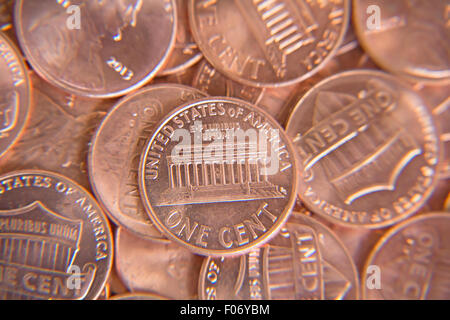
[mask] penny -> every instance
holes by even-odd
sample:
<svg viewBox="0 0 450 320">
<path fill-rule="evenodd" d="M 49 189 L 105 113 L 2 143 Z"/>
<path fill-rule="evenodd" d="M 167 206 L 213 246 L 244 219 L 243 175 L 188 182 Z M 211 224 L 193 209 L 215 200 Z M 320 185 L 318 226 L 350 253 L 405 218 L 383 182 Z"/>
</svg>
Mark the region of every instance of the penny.
<svg viewBox="0 0 450 320">
<path fill-rule="evenodd" d="M 361 44 L 377 64 L 382 68 L 401 76 L 421 81 L 432 80 L 450 80 L 450 62 L 449 58 L 450 46 L 450 38 L 448 18 L 448 12 L 450 5 L 450 1 L 446 0 L 416 1 L 407 0 L 393 1 L 385 0 L 377 1 L 375 6 L 373 1 L 365 0 L 353 1 L 353 16 L 356 34 Z"/>
<path fill-rule="evenodd" d="M 172 112 L 160 123 L 147 144 L 141 158 L 139 173 L 139 188 L 144 205 L 152 221 L 172 240 L 183 245 L 198 254 L 219 256 L 243 253 L 266 241 L 278 231 L 287 218 L 295 203 L 297 187 L 297 166 L 294 151 L 290 141 L 278 123 L 262 110 L 257 107 L 238 99 L 217 97 L 188 103 Z"/>
<path fill-rule="evenodd" d="M 259 300 L 282 299 L 308 300 L 359 299 L 359 280 L 357 271 L 347 250 L 337 236 L 323 224 L 305 215 L 294 212 L 279 234 L 264 246 L 252 249 L 248 254 L 237 258 L 220 258 L 208 257 L 203 264 L 199 284 L 199 294 L 201 299 L 216 300 Z"/>
<path fill-rule="evenodd" d="M 32 95 L 32 101 L 29 113 L 29 120 L 21 136 L 0 161 L 0 173 L 6 173 L 13 170 L 30 169 L 41 169 L 59 173 L 75 181 L 84 187 L 89 189 L 90 185 L 88 180 L 86 159 L 88 151 L 88 145 L 93 133 L 105 115 L 104 109 L 110 104 L 91 99 L 80 104 L 78 97 L 73 100 L 75 109 L 69 110 L 60 99 L 59 92 L 51 90 L 51 87 L 41 91 L 43 87 L 42 80 L 33 73 L 30 78 L 33 86 Z"/>
<path fill-rule="evenodd" d="M 166 239 L 161 234 L 152 224 L 142 204 L 138 189 L 138 170 L 140 157 L 146 142 L 153 132 L 157 125 L 167 113 L 188 101 L 207 96 L 196 89 L 185 86 L 173 84 L 165 84 L 146 87 L 125 97 L 116 104 L 108 114 L 98 128 L 92 140 L 88 161 L 89 165 L 89 175 L 94 193 L 104 207 L 107 214 L 115 223 L 141 236 L 156 239 Z"/>
<path fill-rule="evenodd" d="M 113 296 L 108 299 L 110 300 L 168 300 L 167 298 L 153 294 L 145 293 L 127 293 L 129 294 L 125 294 Z"/>
<path fill-rule="evenodd" d="M 21 46 L 29 62 L 37 73 L 52 84 L 76 95 L 103 98 L 123 95 L 145 84 L 160 70 L 172 49 L 175 40 L 176 20 L 176 9 L 174 0 L 120 0 L 98 1 L 77 1 L 77 6 L 68 1 L 43 0 L 38 2 L 18 0 L 15 7 L 15 26 Z"/>
<path fill-rule="evenodd" d="M 449 289 L 450 285 L 449 275 L 450 269 L 449 253 L 450 247 L 450 237 L 448 231 L 450 227 L 450 216 L 446 213 L 428 213 L 408 220 L 394 227 L 382 237 L 373 250 L 367 261 L 365 269 L 376 266 L 379 272 L 370 271 L 364 274 L 362 281 L 366 279 L 372 290 L 363 285 L 363 296 L 367 299 L 386 299 L 390 300 L 397 299 L 405 300 L 409 299 L 416 300 L 446 300 L 450 299 Z M 377 281 L 379 286 L 375 288 Z"/>
<path fill-rule="evenodd" d="M 195 255 L 185 248 L 171 242 L 165 243 L 156 242 L 138 237 L 122 228 L 119 228 L 116 233 L 115 244 L 115 262 L 116 270 L 120 278 L 129 291 L 134 292 L 152 292 L 172 299 L 183 300 L 188 300 L 197 299 L 198 295 L 197 289 L 198 277 L 203 259 L 199 256 Z"/>
<path fill-rule="evenodd" d="M 158 74 L 158 76 L 166 76 L 170 74 L 178 73 L 191 67 L 202 59 L 202 54 L 194 40 L 190 30 L 187 5 L 187 0 L 176 0 L 177 12 L 177 23 L 176 40 L 172 51 L 163 69 Z"/>
<path fill-rule="evenodd" d="M 189 0 L 189 17 L 193 35 L 205 57 L 214 67 L 227 77 L 243 84 L 264 87 L 287 85 L 304 80 L 314 73 L 331 58 L 341 43 L 346 30 L 349 18 L 349 1 L 345 0 L 330 1 L 280 0 L 271 1 L 259 0 L 225 0 L 203 1 Z"/>
<path fill-rule="evenodd" d="M 28 118 L 31 90 L 28 76 L 28 72 L 17 49 L 13 44 L 4 34 L 0 32 L 0 72 L 1 76 L 0 83 L 0 157 L 5 154 L 8 149 L 12 147 L 21 134 Z"/>
<path fill-rule="evenodd" d="M 372 228 L 385 227 L 406 218 L 418 210 L 426 202 L 436 183 L 439 158 L 439 142 L 431 115 L 421 99 L 408 85 L 383 72 L 367 70 L 356 70 L 337 74 L 326 79 L 315 86 L 298 102 L 291 115 L 287 124 L 287 133 L 294 141 L 297 153 L 302 163 L 302 178 L 298 194 L 307 208 L 335 223 Z"/>
<path fill-rule="evenodd" d="M 67 178 L 54 173 L 38 170 L 23 170 L 0 176 L 0 273 L 0 295 L 2 299 L 94 299 L 101 293 L 111 268 L 112 258 L 112 240 L 108 221 L 93 197 L 83 188 Z"/>
</svg>

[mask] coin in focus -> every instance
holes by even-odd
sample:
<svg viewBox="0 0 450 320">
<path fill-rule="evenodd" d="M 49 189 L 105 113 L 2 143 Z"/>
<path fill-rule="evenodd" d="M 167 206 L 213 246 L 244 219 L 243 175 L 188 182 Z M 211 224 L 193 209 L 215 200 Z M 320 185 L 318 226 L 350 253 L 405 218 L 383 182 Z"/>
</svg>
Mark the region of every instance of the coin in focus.
<svg viewBox="0 0 450 320">
<path fill-rule="evenodd" d="M 450 217 L 448 213 L 427 213 L 408 220 L 394 227 L 380 239 L 367 260 L 364 276 L 362 280 L 368 284 L 363 286 L 363 295 L 366 299 L 437 300 L 450 300 L 450 238 L 449 234 L 450 226 Z"/>
<path fill-rule="evenodd" d="M 218 97 L 198 100 L 180 107 L 167 116 L 159 125 L 148 142 L 141 158 L 139 173 L 139 189 L 146 209 L 152 220 L 169 238 L 199 254 L 220 256 L 242 253 L 266 241 L 278 231 L 287 218 L 295 203 L 297 186 L 297 164 L 292 144 L 279 124 L 264 111 L 257 107 L 238 99 Z"/>
<path fill-rule="evenodd" d="M 187 0 L 176 0 L 177 12 L 178 17 L 177 22 L 176 40 L 172 51 L 163 69 L 158 74 L 158 76 L 164 76 L 181 72 L 191 67 L 202 59 L 202 54 L 194 40 L 190 30 L 187 5 Z"/>
<path fill-rule="evenodd" d="M 335 223 L 351 226 L 360 226 L 375 228 L 387 226 L 406 218 L 417 211 L 426 201 L 436 185 L 439 159 L 439 143 L 432 117 L 420 97 L 406 84 L 391 75 L 379 71 L 359 70 L 345 72 L 329 77 L 315 86 L 299 101 L 288 120 L 287 129 L 288 135 L 293 138 L 297 153 L 301 160 L 303 173 L 299 195 L 306 207 Z"/>
<path fill-rule="evenodd" d="M 448 14 L 450 6 L 450 0 L 435 0 L 419 1 L 401 0 L 395 1 L 383 0 L 374 2 L 369 0 L 353 0 L 353 16 L 356 33 L 361 44 L 379 66 L 389 71 L 402 76 L 419 80 L 450 80 L 450 38 Z"/>
<path fill-rule="evenodd" d="M 294 212 L 277 236 L 264 246 L 252 249 L 249 253 L 238 258 L 218 258 L 210 257 L 205 259 L 200 276 L 199 287 L 199 295 L 201 299 L 214 300 L 285 300 L 289 299 L 302 300 L 326 300 L 359 299 L 359 280 L 357 271 L 347 250 L 337 236 L 323 224 L 305 215 Z"/>
<path fill-rule="evenodd" d="M 10 148 L 19 137 L 22 132 L 28 117 L 30 102 L 31 89 L 27 70 L 24 64 L 20 53 L 10 40 L 2 33 L 0 33 L 0 72 L 1 76 L 0 81 L 0 158 Z"/>
<path fill-rule="evenodd" d="M 108 221 L 93 197 L 84 189 L 72 181 L 60 175 L 40 170 L 23 170 L 0 176 L 0 273 L 0 298 L 8 299 L 94 299 L 101 293 L 111 268 L 112 260 L 112 240 Z"/>
<path fill-rule="evenodd" d="M 15 26 L 21 47 L 34 70 L 42 77 L 53 84 L 75 95 L 103 98 L 123 95 L 143 85 L 155 76 L 164 63 L 172 49 L 175 40 L 176 20 L 176 9 L 174 0 L 131 0 L 81 1 L 75 6 L 68 7 L 69 2 L 48 0 L 36 1 L 18 0 L 15 6 Z"/>
<path fill-rule="evenodd" d="M 191 100 L 207 96 L 196 89 L 185 86 L 173 84 L 165 84 L 146 87 L 125 97 L 117 103 L 102 122 L 93 138 L 89 155 L 89 177 L 95 194 L 111 219 L 121 226 L 141 236 L 156 239 L 165 239 L 152 223 L 145 211 L 138 190 L 138 170 L 140 157 L 146 142 L 164 116 L 177 107 Z"/>
<path fill-rule="evenodd" d="M 205 57 L 214 67 L 227 77 L 243 84 L 261 87 L 286 85 L 301 81 L 313 74 L 331 58 L 341 43 L 348 25 L 350 10 L 348 0 L 323 1 L 287 0 L 266 1 L 262 0 L 221 0 L 209 1 L 189 0 L 189 17 L 193 35 Z"/>
<path fill-rule="evenodd" d="M 137 237 L 137 236 L 120 227 L 116 232 L 115 243 L 115 265 L 117 273 L 119 277 L 130 292 L 152 292 L 172 299 L 183 300 L 188 300 L 197 299 L 197 290 L 198 278 L 203 258 L 194 254 L 185 248 L 172 242 L 166 243 L 157 242 Z"/>
</svg>

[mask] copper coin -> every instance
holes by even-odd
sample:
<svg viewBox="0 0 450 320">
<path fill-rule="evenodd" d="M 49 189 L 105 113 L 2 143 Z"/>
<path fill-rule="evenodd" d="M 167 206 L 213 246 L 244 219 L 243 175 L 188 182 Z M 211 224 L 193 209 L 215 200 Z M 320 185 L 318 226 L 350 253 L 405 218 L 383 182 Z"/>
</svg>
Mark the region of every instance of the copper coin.
<svg viewBox="0 0 450 320">
<path fill-rule="evenodd" d="M 271 1 L 261 0 L 221 0 L 207 1 L 189 0 L 189 14 L 191 26 L 194 37 L 205 57 L 215 68 L 228 77 L 240 83 L 260 87 L 288 85 L 308 78 L 330 59 L 342 42 L 349 19 L 349 1 L 345 0 L 330 1 L 280 0 Z"/>
<path fill-rule="evenodd" d="M 0 173 L 6 173 L 14 170 L 31 169 L 41 169 L 59 173 L 75 181 L 86 188 L 90 187 L 88 178 L 86 161 L 88 150 L 88 144 L 98 125 L 106 114 L 104 110 L 109 104 L 97 99 L 90 99 L 80 104 L 78 98 L 73 99 L 75 109 L 66 108 L 57 90 L 52 86 L 42 91 L 42 80 L 33 73 L 30 78 L 33 87 L 32 94 L 32 101 L 29 113 L 29 120 L 26 125 L 21 136 L 0 161 Z"/>
<path fill-rule="evenodd" d="M 302 178 L 299 195 L 309 209 L 336 223 L 373 228 L 384 227 L 406 218 L 415 212 L 426 202 L 436 183 L 439 158 L 439 145 L 435 127 L 432 118 L 423 102 L 408 85 L 393 77 L 382 72 L 367 70 L 359 70 L 341 73 L 328 78 L 313 87 L 298 103 L 291 115 L 287 125 L 288 135 L 294 139 L 296 150 L 302 163 Z"/>
<path fill-rule="evenodd" d="M 266 241 L 278 231 L 287 218 L 295 203 L 297 186 L 297 166 L 294 150 L 290 141 L 279 124 L 261 109 L 238 99 L 217 97 L 195 101 L 182 106 L 167 116 L 159 125 L 148 142 L 141 158 L 139 173 L 139 187 L 144 204 L 152 220 L 171 239 L 202 255 L 231 255 L 242 253 Z"/>
<path fill-rule="evenodd" d="M 356 33 L 361 44 L 379 66 L 396 74 L 420 80 L 450 80 L 450 37 L 448 17 L 450 1 L 446 0 L 411 1 L 407 0 L 392 1 L 388 0 L 373 1 L 367 0 L 354 0 L 353 5 L 353 16 Z"/>
<path fill-rule="evenodd" d="M 110 300 L 169 300 L 166 298 L 155 294 L 143 293 L 127 293 L 129 294 L 125 294 L 113 296 L 108 299 Z"/>
<path fill-rule="evenodd" d="M 117 273 L 124 284 L 131 292 L 151 292 L 174 299 L 181 300 L 197 299 L 197 291 L 198 277 L 203 259 L 184 248 L 172 242 L 166 243 L 162 243 L 140 238 L 120 227 L 116 232 L 115 243 L 115 265 Z"/>
<path fill-rule="evenodd" d="M 173 84 L 165 84 L 146 87 L 120 100 L 109 113 L 97 130 L 93 138 L 89 154 L 89 175 L 95 195 L 104 207 L 109 217 L 117 224 L 141 236 L 157 239 L 165 238 L 152 224 L 146 213 L 142 204 L 138 189 L 138 171 L 140 157 L 146 142 L 164 116 L 177 107 L 189 101 L 207 96 L 196 89 L 185 86 Z"/>
<path fill-rule="evenodd" d="M 294 212 L 290 219 L 283 227 L 280 233 L 267 244 L 261 247 L 252 249 L 248 254 L 237 258 L 225 259 L 209 257 L 205 261 L 202 267 L 199 285 L 199 294 L 201 299 L 218 300 L 228 299 L 249 300 L 291 299 L 304 300 L 359 299 L 359 280 L 357 271 L 347 250 L 335 234 L 324 225 L 305 215 Z"/>
<path fill-rule="evenodd" d="M 28 72 L 17 49 L 9 39 L 2 33 L 0 33 L 0 72 L 1 76 L 0 81 L 0 158 L 11 147 L 21 134 L 27 120 L 29 111 L 31 90 L 28 76 Z"/>
<path fill-rule="evenodd" d="M 191 85 L 207 93 L 212 96 L 223 96 L 239 98 L 254 104 L 257 104 L 262 94 L 265 89 L 243 85 L 226 77 L 216 70 L 207 60 L 203 60 L 198 66 Z"/>
<path fill-rule="evenodd" d="M 22 49 L 33 68 L 42 77 L 53 84 L 73 94 L 92 97 L 103 98 L 123 95 L 143 85 L 155 76 L 166 60 L 173 46 L 176 27 L 176 9 L 174 0 L 135 0 L 77 1 L 75 7 L 67 1 L 44 0 L 40 1 L 18 0 L 15 7 L 15 26 Z"/>
<path fill-rule="evenodd" d="M 107 219 L 93 197 L 83 188 L 67 178 L 50 172 L 35 170 L 23 170 L 0 176 L 0 273 L 0 296 L 4 299 L 94 299 L 101 293 L 111 268 L 113 251 L 111 233 Z"/>
<path fill-rule="evenodd" d="M 191 67 L 202 59 L 202 54 L 194 40 L 190 30 L 187 5 L 187 0 L 176 0 L 177 10 L 177 17 L 178 15 L 177 23 L 176 40 L 172 51 L 163 69 L 158 74 L 158 76 L 165 76 L 181 72 Z"/>
<path fill-rule="evenodd" d="M 365 271 L 370 265 L 379 267 L 380 287 L 370 289 L 364 284 L 363 289 L 363 296 L 367 299 L 399 299 L 403 300 L 410 299 L 417 300 L 421 299 L 432 300 L 450 300 L 450 282 L 449 278 L 450 268 L 450 238 L 449 234 L 450 226 L 450 217 L 448 213 L 428 213 L 408 220 L 394 227 L 380 239 L 367 260 Z M 362 280 L 370 282 L 369 277 L 374 275 L 365 273 Z"/>
</svg>

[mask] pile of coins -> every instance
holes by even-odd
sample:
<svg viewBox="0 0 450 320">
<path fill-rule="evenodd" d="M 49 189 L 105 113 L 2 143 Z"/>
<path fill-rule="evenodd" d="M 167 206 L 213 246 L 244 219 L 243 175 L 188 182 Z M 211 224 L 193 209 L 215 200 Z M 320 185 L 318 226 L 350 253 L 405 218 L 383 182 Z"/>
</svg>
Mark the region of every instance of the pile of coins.
<svg viewBox="0 0 450 320">
<path fill-rule="evenodd" d="M 1 0 L 0 11 L 0 299 L 450 299 L 450 202 L 449 197 L 450 151 L 450 0 L 376 0 L 84 0 Z"/>
</svg>

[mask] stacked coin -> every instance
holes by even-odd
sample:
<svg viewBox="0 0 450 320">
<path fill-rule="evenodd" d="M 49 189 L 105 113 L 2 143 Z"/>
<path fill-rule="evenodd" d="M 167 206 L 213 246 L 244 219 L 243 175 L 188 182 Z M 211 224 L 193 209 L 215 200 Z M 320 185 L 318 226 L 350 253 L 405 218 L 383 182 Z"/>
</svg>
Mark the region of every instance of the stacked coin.
<svg viewBox="0 0 450 320">
<path fill-rule="evenodd" d="M 124 300 L 207 299 L 283 300 L 430 299 L 450 299 L 450 198 L 449 194 L 450 88 L 450 0 L 396 1 L 336 0 L 329 1 L 281 0 L 40 0 L 0 0 L 0 259 L 0 299 L 105 299 Z"/>
</svg>

